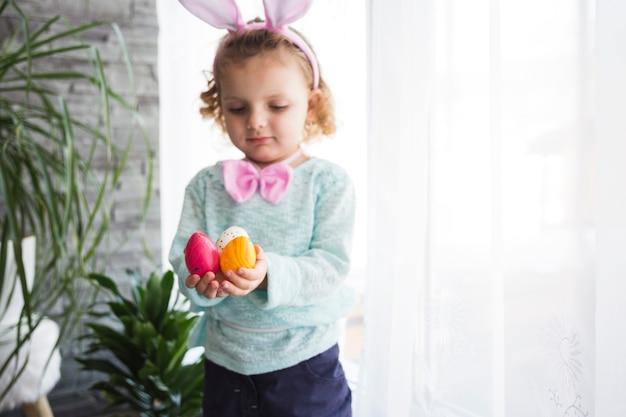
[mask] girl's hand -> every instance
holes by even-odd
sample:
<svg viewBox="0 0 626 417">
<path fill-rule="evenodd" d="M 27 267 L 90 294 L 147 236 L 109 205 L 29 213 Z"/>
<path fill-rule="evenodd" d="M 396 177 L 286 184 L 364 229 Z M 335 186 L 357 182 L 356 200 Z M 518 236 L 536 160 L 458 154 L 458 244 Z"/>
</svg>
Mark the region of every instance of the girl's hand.
<svg viewBox="0 0 626 417">
<path fill-rule="evenodd" d="M 208 272 L 202 277 L 196 274 L 193 274 L 186 277 L 185 284 L 189 289 L 195 288 L 197 293 L 204 296 L 209 299 L 226 297 L 228 295 L 220 287 L 220 285 L 225 279 L 222 274 L 218 270 L 218 276 L 212 272 Z"/>
<path fill-rule="evenodd" d="M 268 266 L 262 248 L 255 244 L 256 256 L 256 262 L 254 268 L 250 269 L 244 268 L 240 268 L 236 271 L 226 271 L 224 274 L 226 280 L 220 282 L 218 293 L 221 291 L 227 295 L 238 296 L 244 296 L 256 289 L 267 289 L 267 283 L 266 279 Z"/>
</svg>

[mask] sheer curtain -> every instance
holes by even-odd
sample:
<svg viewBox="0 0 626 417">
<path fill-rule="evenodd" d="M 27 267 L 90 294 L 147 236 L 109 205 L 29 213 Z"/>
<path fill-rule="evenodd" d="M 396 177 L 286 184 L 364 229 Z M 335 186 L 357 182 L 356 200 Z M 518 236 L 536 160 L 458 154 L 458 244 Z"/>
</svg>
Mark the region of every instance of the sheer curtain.
<svg viewBox="0 0 626 417">
<path fill-rule="evenodd" d="M 626 5 L 618 1 L 564 0 L 369 0 L 368 27 L 369 60 L 368 247 L 364 345 L 356 404 L 356 416 L 509 416 L 626 416 L 626 362 L 623 354 L 626 341 L 626 260 L 626 213 L 624 151 L 626 147 L 626 33 L 621 23 L 626 19 Z"/>
<path fill-rule="evenodd" d="M 626 4 L 621 0 L 386 0 L 350 3 L 346 0 L 317 0 L 299 27 L 311 39 L 336 98 L 340 128 L 337 137 L 310 151 L 344 164 L 355 179 L 360 200 L 353 272 L 354 281 L 366 270 L 364 341 L 355 393 L 355 417 L 461 416 L 620 417 L 626 416 L 626 255 L 626 162 L 626 27 Z M 202 69 L 210 68 L 215 44 L 222 34 L 193 18 L 175 0 L 157 0 L 160 24 L 161 186 L 164 262 L 177 223 L 185 184 L 201 168 L 221 158 L 237 156 L 216 131 L 198 117 L 198 93 L 206 86 Z M 246 19 L 262 14 L 261 0 L 239 0 Z M 366 44 L 368 48 L 368 64 L 362 62 Z M 366 32 L 364 4 L 369 6 Z"/>
</svg>

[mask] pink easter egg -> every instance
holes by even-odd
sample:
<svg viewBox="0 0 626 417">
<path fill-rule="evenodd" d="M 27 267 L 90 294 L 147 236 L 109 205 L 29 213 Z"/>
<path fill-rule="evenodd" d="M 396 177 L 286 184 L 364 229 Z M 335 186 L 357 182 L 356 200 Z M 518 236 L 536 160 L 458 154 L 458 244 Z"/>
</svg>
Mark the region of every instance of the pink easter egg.
<svg viewBox="0 0 626 417">
<path fill-rule="evenodd" d="M 196 274 L 202 277 L 209 271 L 215 273 L 219 270 L 220 263 L 218 251 L 216 246 L 209 236 L 202 232 L 194 232 L 190 238 L 184 250 L 185 260 L 187 268 L 191 274 Z"/>
</svg>

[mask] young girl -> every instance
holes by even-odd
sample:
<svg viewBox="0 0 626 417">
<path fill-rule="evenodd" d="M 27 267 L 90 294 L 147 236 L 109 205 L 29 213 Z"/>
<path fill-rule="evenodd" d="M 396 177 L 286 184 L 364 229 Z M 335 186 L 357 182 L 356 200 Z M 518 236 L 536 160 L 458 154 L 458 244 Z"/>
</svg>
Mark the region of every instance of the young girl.
<svg viewBox="0 0 626 417">
<path fill-rule="evenodd" d="M 222 161 L 199 172 L 187 187 L 179 227 L 170 252 L 170 260 L 179 278 L 181 291 L 204 316 L 192 342 L 205 347 L 205 379 L 203 408 L 205 416 L 312 416 L 351 416 L 351 393 L 338 358 L 339 320 L 348 314 L 354 303 L 354 293 L 346 287 L 354 219 L 355 200 L 352 182 L 342 168 L 328 161 L 306 155 L 300 145 L 318 136 L 332 134 L 335 128 L 330 92 L 319 72 L 316 58 L 304 39 L 286 26 L 279 15 L 287 15 L 292 22 L 307 11 L 279 10 L 266 0 L 266 22 L 244 25 L 232 1 L 216 12 L 216 0 L 180 0 L 190 11 L 215 26 L 230 29 L 217 49 L 212 78 L 201 97 L 205 105 L 200 112 L 222 127 L 235 147 L 243 152 L 244 160 Z M 256 245 L 257 258 L 255 268 L 194 275 L 186 269 L 183 251 L 190 236 L 197 231 L 203 231 L 216 241 L 221 232 L 234 225 L 244 228 Z M 300 1 L 283 1 L 283 5 L 301 6 Z M 225 14 L 234 10 L 231 21 L 223 23 Z"/>
</svg>

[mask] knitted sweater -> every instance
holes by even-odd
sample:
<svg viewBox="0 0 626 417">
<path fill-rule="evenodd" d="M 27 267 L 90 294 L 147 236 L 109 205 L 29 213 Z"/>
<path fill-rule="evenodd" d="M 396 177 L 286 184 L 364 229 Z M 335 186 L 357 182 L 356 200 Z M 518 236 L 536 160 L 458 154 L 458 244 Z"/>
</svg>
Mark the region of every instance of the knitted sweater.
<svg viewBox="0 0 626 417">
<path fill-rule="evenodd" d="M 292 183 L 282 200 L 276 205 L 266 202 L 257 192 L 245 203 L 237 203 L 225 191 L 220 162 L 199 172 L 187 185 L 180 224 L 168 257 L 178 277 L 181 292 L 190 299 L 193 309 L 202 313 L 202 319 L 191 340 L 192 345 L 204 345 L 207 359 L 236 372 L 248 375 L 269 372 L 289 367 L 323 352 L 337 342 L 339 334 L 338 320 L 348 315 L 356 299 L 354 292 L 345 285 L 354 224 L 355 196 L 352 182 L 345 171 L 337 165 L 319 158 L 312 158 L 294 169 Z M 253 242 L 263 247 L 268 263 L 268 290 L 256 290 L 243 297 L 228 296 L 224 298 L 209 299 L 186 287 L 183 280 L 189 275 L 185 265 L 183 251 L 189 237 L 196 231 L 203 231 L 216 241 L 223 230 L 235 225 L 244 228 Z"/>
</svg>

